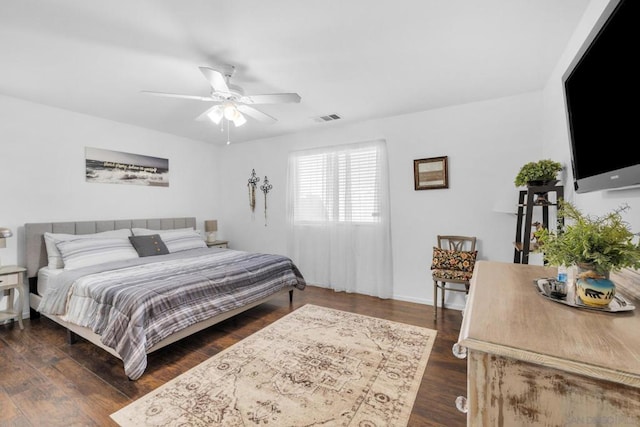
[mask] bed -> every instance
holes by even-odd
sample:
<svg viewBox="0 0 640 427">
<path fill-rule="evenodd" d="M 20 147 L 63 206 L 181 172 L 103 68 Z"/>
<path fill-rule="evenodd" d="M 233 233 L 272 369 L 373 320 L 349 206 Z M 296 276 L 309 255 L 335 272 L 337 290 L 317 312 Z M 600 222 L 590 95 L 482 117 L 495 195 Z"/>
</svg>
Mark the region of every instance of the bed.
<svg viewBox="0 0 640 427">
<path fill-rule="evenodd" d="M 276 297 L 288 294 L 291 303 L 294 290 L 303 290 L 306 286 L 303 276 L 290 259 L 279 255 L 252 253 L 230 249 L 208 248 L 195 229 L 195 217 L 179 218 L 36 223 L 25 224 L 27 273 L 30 288 L 29 301 L 32 317 L 43 315 L 68 329 L 71 344 L 80 336 L 123 360 L 125 374 L 133 381 L 141 377 L 146 367 L 146 355 L 176 341 Z"/>
</svg>

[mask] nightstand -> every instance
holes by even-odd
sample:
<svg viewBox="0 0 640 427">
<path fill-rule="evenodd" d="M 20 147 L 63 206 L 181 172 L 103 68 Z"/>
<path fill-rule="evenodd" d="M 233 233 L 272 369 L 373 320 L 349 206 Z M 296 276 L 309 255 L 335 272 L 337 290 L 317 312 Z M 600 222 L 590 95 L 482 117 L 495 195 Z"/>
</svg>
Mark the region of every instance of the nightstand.
<svg viewBox="0 0 640 427">
<path fill-rule="evenodd" d="M 224 240 L 216 240 L 212 242 L 206 242 L 207 246 L 209 247 L 224 248 L 228 248 L 228 241 Z"/>
<path fill-rule="evenodd" d="M 0 322 L 6 320 L 13 319 L 17 319 L 19 324 L 20 329 L 23 329 L 22 315 L 23 303 L 23 278 L 26 268 L 18 266 L 0 266 L 0 291 L 2 296 L 7 289 L 9 292 L 6 309 L 0 311 Z M 17 307 L 14 308 L 14 290 L 17 290 Z"/>
</svg>

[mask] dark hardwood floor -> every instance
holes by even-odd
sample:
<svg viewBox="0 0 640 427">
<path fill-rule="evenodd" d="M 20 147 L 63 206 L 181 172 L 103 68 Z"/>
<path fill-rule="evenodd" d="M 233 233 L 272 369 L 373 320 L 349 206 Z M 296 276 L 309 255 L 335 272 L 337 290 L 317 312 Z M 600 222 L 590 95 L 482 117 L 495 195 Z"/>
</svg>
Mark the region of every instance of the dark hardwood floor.
<svg viewBox="0 0 640 427">
<path fill-rule="evenodd" d="M 108 416 L 124 406 L 297 308 L 308 303 L 425 327 L 439 331 L 415 402 L 409 426 L 463 426 L 466 422 L 465 415 L 456 410 L 454 401 L 457 396 L 466 394 L 466 361 L 453 357 L 451 347 L 457 341 L 462 317 L 460 312 L 455 310 L 439 310 L 437 324 L 433 319 L 433 306 L 391 300 L 386 300 L 355 294 L 339 293 L 323 288 L 308 286 L 304 291 L 295 293 L 291 306 L 286 296 L 280 297 L 178 342 L 150 354 L 146 373 L 138 381 L 130 381 L 124 374 L 122 362 L 105 351 L 82 339 L 72 345 L 68 345 L 66 330 L 45 317 L 24 321 L 24 331 L 15 323 L 0 325 L 0 426 L 101 426 L 116 425 Z"/>
</svg>

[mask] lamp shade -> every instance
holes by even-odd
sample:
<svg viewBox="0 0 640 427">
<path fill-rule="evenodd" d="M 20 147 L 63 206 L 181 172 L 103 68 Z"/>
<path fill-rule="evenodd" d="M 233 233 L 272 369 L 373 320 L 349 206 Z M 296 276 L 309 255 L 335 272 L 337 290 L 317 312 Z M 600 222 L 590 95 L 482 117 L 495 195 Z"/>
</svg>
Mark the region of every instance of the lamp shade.
<svg viewBox="0 0 640 427">
<path fill-rule="evenodd" d="M 247 121 L 246 119 L 241 113 L 237 112 L 236 116 L 233 120 L 234 125 L 237 127 L 239 127 L 245 124 Z"/>
<path fill-rule="evenodd" d="M 205 231 L 208 232 L 216 232 L 217 230 L 217 220 L 206 220 L 205 223 Z"/>
<path fill-rule="evenodd" d="M 216 106 L 210 110 L 207 115 L 210 119 L 212 121 L 216 124 L 219 124 L 223 117 L 224 117 L 224 113 L 221 107 L 220 106 Z"/>
<path fill-rule="evenodd" d="M 5 238 L 13 236 L 12 235 L 12 231 L 8 228 L 0 227 L 0 248 L 4 248 L 6 247 L 6 243 Z"/>
</svg>

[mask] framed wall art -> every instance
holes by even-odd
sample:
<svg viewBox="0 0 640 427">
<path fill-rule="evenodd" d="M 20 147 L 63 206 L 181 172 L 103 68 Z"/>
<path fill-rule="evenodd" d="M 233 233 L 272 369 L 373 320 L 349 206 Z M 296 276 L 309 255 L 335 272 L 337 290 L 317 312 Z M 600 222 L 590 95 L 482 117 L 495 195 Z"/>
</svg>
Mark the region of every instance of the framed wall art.
<svg viewBox="0 0 640 427">
<path fill-rule="evenodd" d="M 90 147 L 85 147 L 86 181 L 96 183 L 107 183 L 130 184 L 165 187 L 169 187 L 169 160 L 162 158 L 96 148 Z"/>
<path fill-rule="evenodd" d="M 415 190 L 439 189 L 448 188 L 448 166 L 447 164 L 448 156 L 427 158 L 414 160 L 414 186 Z"/>
</svg>

